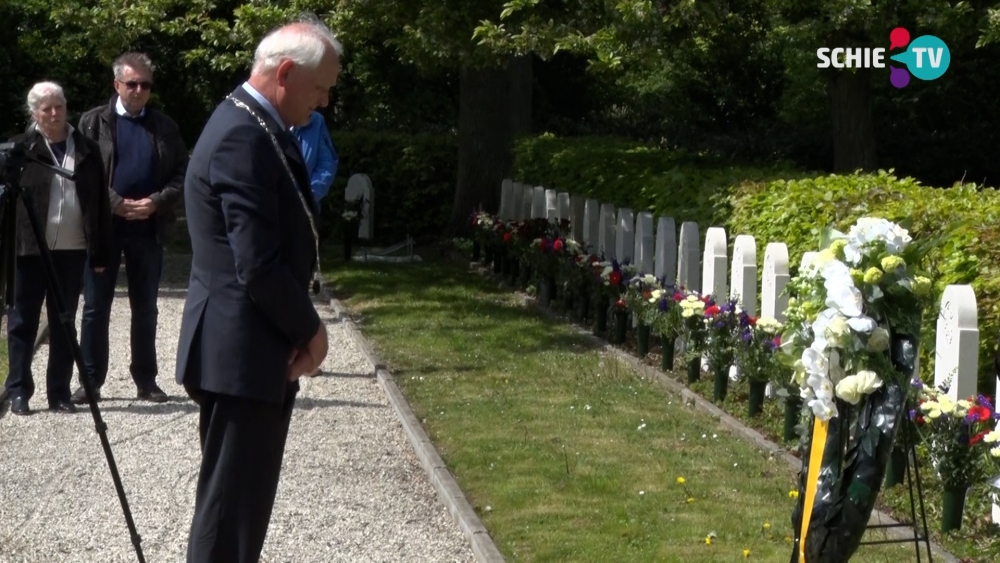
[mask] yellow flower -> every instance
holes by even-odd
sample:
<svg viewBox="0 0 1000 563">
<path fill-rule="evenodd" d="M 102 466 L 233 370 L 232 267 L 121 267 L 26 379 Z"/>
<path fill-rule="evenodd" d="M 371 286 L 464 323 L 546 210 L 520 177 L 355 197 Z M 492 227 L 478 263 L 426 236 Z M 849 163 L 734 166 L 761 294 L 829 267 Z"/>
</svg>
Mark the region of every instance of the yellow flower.
<svg viewBox="0 0 1000 563">
<path fill-rule="evenodd" d="M 706 545 L 711 545 L 712 543 L 712 538 L 709 536 L 704 539 Z"/>
<path fill-rule="evenodd" d="M 906 268 L 906 263 L 900 256 L 891 255 L 882 259 L 881 262 L 882 269 L 887 272 L 895 271 L 898 268 Z"/>
<path fill-rule="evenodd" d="M 768 522 L 764 522 L 763 527 L 764 530 L 767 530 L 771 528 L 771 524 Z"/>
<path fill-rule="evenodd" d="M 1000 432 L 995 430 L 988 433 L 983 439 L 984 442 L 990 443 L 994 443 L 1000 441 Z"/>
<path fill-rule="evenodd" d="M 751 553 L 749 549 L 745 549 L 744 548 L 743 553 L 744 558 L 749 558 Z"/>
<path fill-rule="evenodd" d="M 860 269 L 850 268 L 850 274 L 855 284 L 861 284 L 864 280 L 864 273 Z"/>
<path fill-rule="evenodd" d="M 686 483 L 685 478 L 681 476 L 677 478 L 676 483 L 682 485 Z"/>
<path fill-rule="evenodd" d="M 689 504 L 694 502 L 696 500 L 692 497 L 688 497 L 686 501 Z"/>
<path fill-rule="evenodd" d="M 878 284 L 882 280 L 883 272 L 877 268 L 871 267 L 864 273 L 863 280 L 866 284 L 874 285 Z"/>
<path fill-rule="evenodd" d="M 847 241 L 843 239 L 838 239 L 831 242 L 830 250 L 836 255 L 838 259 L 843 259 L 844 255 L 843 251 L 847 244 Z"/>
<path fill-rule="evenodd" d="M 920 296 L 925 296 L 930 293 L 931 285 L 931 280 L 923 276 L 916 276 L 911 285 L 914 294 Z"/>
<path fill-rule="evenodd" d="M 996 447 L 992 449 L 991 448 L 990 453 L 993 457 L 1000 458 L 1000 447 Z"/>
<path fill-rule="evenodd" d="M 796 490 L 793 490 L 789 491 L 788 495 L 790 499 L 797 499 L 799 496 L 799 492 Z"/>
</svg>

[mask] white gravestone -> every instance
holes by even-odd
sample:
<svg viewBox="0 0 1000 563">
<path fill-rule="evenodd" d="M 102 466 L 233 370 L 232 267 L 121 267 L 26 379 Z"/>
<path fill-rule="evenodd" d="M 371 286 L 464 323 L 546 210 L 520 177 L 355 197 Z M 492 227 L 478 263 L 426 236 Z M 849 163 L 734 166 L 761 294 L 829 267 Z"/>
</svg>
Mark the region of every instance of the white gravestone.
<svg viewBox="0 0 1000 563">
<path fill-rule="evenodd" d="M 719 227 L 710 227 L 706 233 L 705 249 L 703 255 L 702 282 L 702 295 L 711 294 L 717 302 L 725 301 L 727 294 L 727 241 L 725 229 Z"/>
<path fill-rule="evenodd" d="M 551 221 L 554 220 L 558 221 L 560 219 L 557 195 L 556 189 L 545 189 L 545 218 Z"/>
<path fill-rule="evenodd" d="M 785 289 L 790 278 L 787 246 L 783 243 L 768 243 L 765 252 L 762 285 L 762 317 L 768 317 L 784 323 L 786 319 L 786 313 L 788 306 L 788 295 L 784 293 Z"/>
<path fill-rule="evenodd" d="M 730 297 L 735 298 L 746 313 L 751 316 L 756 316 L 757 306 L 757 280 L 756 245 L 754 237 L 747 235 L 738 235 L 734 243 L 731 278 L 730 283 Z M 736 382 L 739 378 L 738 366 L 734 364 L 730 368 L 730 379 Z"/>
<path fill-rule="evenodd" d="M 365 174 L 358 173 L 351 176 L 345 189 L 345 201 L 352 201 L 360 197 L 366 198 L 362 210 L 362 216 L 359 225 L 358 237 L 361 239 L 371 240 L 373 237 L 374 223 L 373 218 L 374 207 L 372 183 L 369 177 Z"/>
<path fill-rule="evenodd" d="M 649 274 L 654 272 L 654 246 L 653 215 L 648 212 L 641 212 L 636 216 L 634 250 L 633 255 L 639 274 Z"/>
<path fill-rule="evenodd" d="M 532 216 L 534 192 L 534 188 L 528 185 L 522 185 L 521 212 L 521 221 L 531 220 Z"/>
<path fill-rule="evenodd" d="M 677 285 L 692 291 L 697 291 L 700 285 L 700 238 L 698 225 L 694 222 L 685 222 L 681 224 L 678 254 Z"/>
<path fill-rule="evenodd" d="M 571 204 L 570 194 L 565 192 L 561 192 L 557 194 L 558 216 L 560 220 L 570 220 L 571 227 L 572 229 Z"/>
<path fill-rule="evenodd" d="M 660 217 L 657 223 L 655 239 L 654 274 L 657 278 L 665 278 L 669 284 L 674 285 L 676 281 L 677 238 L 675 223 L 673 217 Z"/>
<path fill-rule="evenodd" d="M 520 182 L 516 181 L 512 183 L 511 195 L 509 207 L 510 215 L 510 220 L 517 221 L 521 220 L 521 200 L 523 193 L 523 188 Z"/>
<path fill-rule="evenodd" d="M 600 228 L 601 206 L 599 201 L 595 199 L 589 199 L 585 201 L 584 212 L 584 221 L 585 227 L 583 231 L 583 242 L 589 249 L 591 253 L 600 254 Z"/>
<path fill-rule="evenodd" d="M 634 263 L 634 238 L 635 236 L 633 211 L 628 208 L 619 208 L 617 218 L 617 228 L 615 248 L 616 259 L 620 262 L 629 261 L 629 263 Z"/>
<path fill-rule="evenodd" d="M 585 199 L 579 196 L 570 196 L 570 221 L 572 237 L 574 240 L 584 246 L 585 225 Z"/>
<path fill-rule="evenodd" d="M 935 386 L 940 385 L 950 379 L 948 396 L 954 400 L 964 399 L 977 394 L 977 382 L 979 339 L 977 307 L 975 293 L 970 285 L 950 285 L 945 288 L 941 299 L 940 314 L 937 320 L 936 333 Z"/>
<path fill-rule="evenodd" d="M 503 220 L 508 220 L 514 217 L 512 208 L 513 198 L 512 194 L 513 188 L 513 181 L 510 179 L 503 179 L 501 187 L 500 218 Z"/>
<path fill-rule="evenodd" d="M 542 218 L 546 218 L 545 193 L 545 188 L 540 186 L 533 187 L 533 193 L 531 215 L 531 219 Z"/>
<path fill-rule="evenodd" d="M 604 255 L 604 259 L 608 261 L 615 259 L 616 230 L 616 218 L 615 209 L 613 204 L 601 203 L 600 216 L 599 235 L 597 252 Z"/>
</svg>

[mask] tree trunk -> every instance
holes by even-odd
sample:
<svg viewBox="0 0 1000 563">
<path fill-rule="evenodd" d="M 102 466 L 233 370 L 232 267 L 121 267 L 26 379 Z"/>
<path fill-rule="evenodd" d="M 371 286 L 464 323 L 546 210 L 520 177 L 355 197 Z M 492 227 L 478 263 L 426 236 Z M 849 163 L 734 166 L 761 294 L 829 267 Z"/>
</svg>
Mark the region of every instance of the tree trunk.
<svg viewBox="0 0 1000 563">
<path fill-rule="evenodd" d="M 834 73 L 829 85 L 831 101 L 834 160 L 834 173 L 851 173 L 859 169 L 866 171 L 873 171 L 877 168 L 876 147 L 871 110 L 871 69 L 855 69 L 851 71 L 847 69 Z"/>
<path fill-rule="evenodd" d="M 514 135 L 530 132 L 531 119 L 531 99 L 530 59 L 500 66 L 485 68 L 461 67 L 460 74 L 459 142 L 457 186 L 447 233 L 449 237 L 468 234 L 470 213 L 480 208 L 494 214 L 499 209 L 502 180 L 511 176 L 513 160 L 512 152 Z"/>
</svg>

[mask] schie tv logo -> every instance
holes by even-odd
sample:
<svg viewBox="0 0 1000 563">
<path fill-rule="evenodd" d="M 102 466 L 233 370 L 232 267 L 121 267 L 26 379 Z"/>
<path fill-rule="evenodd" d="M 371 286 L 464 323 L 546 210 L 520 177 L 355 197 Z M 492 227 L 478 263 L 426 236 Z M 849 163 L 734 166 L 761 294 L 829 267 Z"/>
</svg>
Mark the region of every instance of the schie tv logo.
<svg viewBox="0 0 1000 563">
<path fill-rule="evenodd" d="M 917 78 L 926 81 L 934 80 L 941 77 L 947 70 L 950 65 L 950 52 L 946 44 L 938 37 L 931 35 L 923 35 L 910 42 L 910 34 L 905 28 L 897 27 L 890 34 L 890 45 L 888 51 L 905 47 L 906 51 L 889 57 L 893 61 L 905 64 L 907 68 L 900 68 L 890 64 L 890 82 L 894 87 L 903 88 L 909 84 L 911 74 Z M 823 47 L 817 50 L 818 68 L 885 68 L 885 48 L 836 48 L 832 49 Z"/>
</svg>

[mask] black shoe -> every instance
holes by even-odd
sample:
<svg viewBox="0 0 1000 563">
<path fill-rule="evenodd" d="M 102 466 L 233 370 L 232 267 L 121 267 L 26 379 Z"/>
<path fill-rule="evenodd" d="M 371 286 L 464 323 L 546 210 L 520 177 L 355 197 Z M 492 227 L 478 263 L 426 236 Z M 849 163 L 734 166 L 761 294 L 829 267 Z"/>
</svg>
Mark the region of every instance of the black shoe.
<svg viewBox="0 0 1000 563">
<path fill-rule="evenodd" d="M 11 397 L 11 413 L 18 415 L 27 415 L 31 414 L 31 413 L 27 399 L 22 397 Z"/>
<path fill-rule="evenodd" d="M 74 404 L 84 404 L 88 403 L 87 395 L 86 390 L 82 385 L 71 395 L 70 402 Z M 100 401 L 101 397 L 100 388 L 96 388 L 94 393 L 95 401 Z"/>
<path fill-rule="evenodd" d="M 162 403 L 167 401 L 168 399 L 167 395 L 155 383 L 148 387 L 138 389 L 137 398 L 141 400 L 146 400 L 151 402 Z"/>
<path fill-rule="evenodd" d="M 60 400 L 49 404 L 49 409 L 50 411 L 66 413 L 76 413 L 76 408 L 71 402 L 64 400 Z"/>
</svg>

